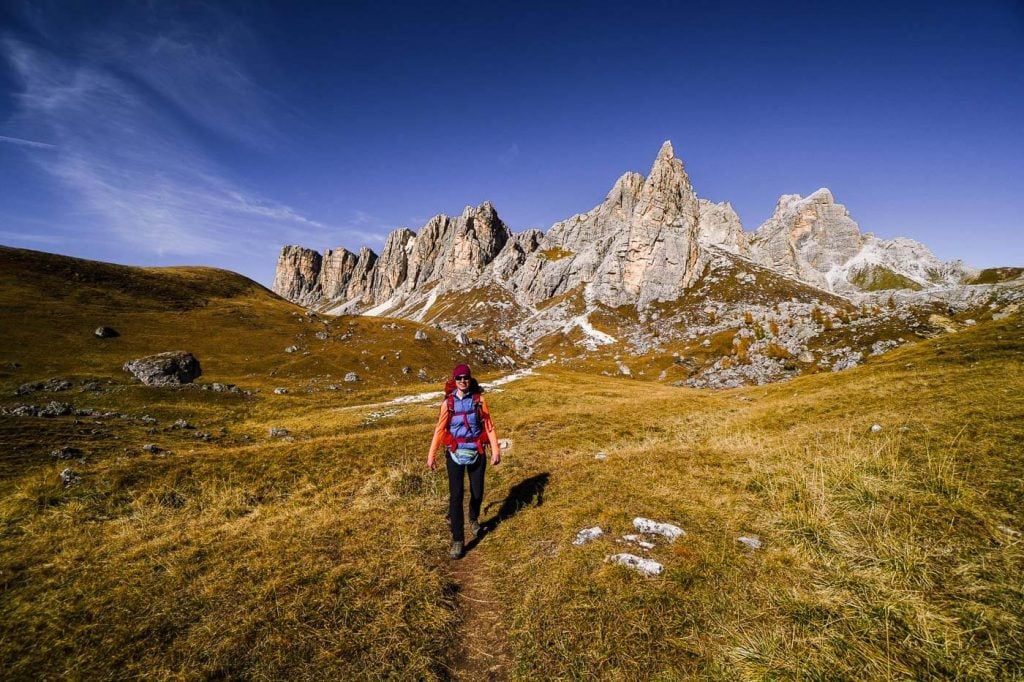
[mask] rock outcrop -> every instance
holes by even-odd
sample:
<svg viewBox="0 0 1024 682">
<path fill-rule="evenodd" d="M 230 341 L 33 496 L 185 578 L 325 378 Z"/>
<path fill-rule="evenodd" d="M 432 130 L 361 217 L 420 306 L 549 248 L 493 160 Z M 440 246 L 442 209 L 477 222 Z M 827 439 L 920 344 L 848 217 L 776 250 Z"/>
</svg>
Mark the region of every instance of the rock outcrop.
<svg viewBox="0 0 1024 682">
<path fill-rule="evenodd" d="M 852 219 L 845 206 L 836 203 L 829 189 L 821 188 L 805 198 L 795 194 L 780 197 L 773 214 L 750 238 L 751 254 L 754 260 L 782 274 L 828 289 L 827 273 L 834 267 L 843 265 L 856 255 L 863 243 L 859 227 Z"/>
<path fill-rule="evenodd" d="M 675 157 L 671 142 L 662 146 L 647 179 L 636 173 L 626 173 L 617 181 L 602 203 L 589 212 L 555 224 L 542 239 L 538 249 L 527 256 L 512 280 L 512 288 L 532 304 L 563 293 L 584 284 L 588 298 L 613 306 L 635 303 L 641 307 L 655 300 L 670 300 L 679 296 L 697 275 L 700 253 L 698 246 L 699 205 L 681 160 Z"/>
<path fill-rule="evenodd" d="M 176 386 L 190 383 L 202 373 L 198 360 L 190 353 L 183 351 L 171 351 L 128 361 L 123 367 L 124 371 L 131 373 L 144 384 L 150 386 Z"/>
<path fill-rule="evenodd" d="M 804 199 L 799 195 L 782 195 L 773 214 L 749 239 L 749 254 L 752 259 L 778 272 L 829 291 L 848 295 L 887 289 L 917 289 L 937 285 L 957 284 L 973 271 L 960 262 L 942 263 L 924 244 L 905 238 L 882 240 L 869 233 L 863 233 L 844 205 L 836 203 L 830 190 L 823 187 Z"/>
<path fill-rule="evenodd" d="M 302 305 L 312 305 L 323 298 L 323 293 L 319 283 L 323 259 L 316 251 L 296 245 L 288 245 L 283 248 L 278 260 L 272 290 L 279 295 L 286 299 Z"/>
</svg>

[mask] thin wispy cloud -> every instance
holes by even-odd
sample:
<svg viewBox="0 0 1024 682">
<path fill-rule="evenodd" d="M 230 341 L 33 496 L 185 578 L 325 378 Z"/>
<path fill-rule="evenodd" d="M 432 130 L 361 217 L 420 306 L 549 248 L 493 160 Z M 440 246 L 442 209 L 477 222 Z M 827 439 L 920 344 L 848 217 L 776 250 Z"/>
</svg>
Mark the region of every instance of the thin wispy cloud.
<svg viewBox="0 0 1024 682">
<path fill-rule="evenodd" d="M 19 138 L 0 135 L 0 142 L 3 142 L 20 146 L 42 149 L 55 149 L 57 145 Z"/>
<path fill-rule="evenodd" d="M 264 259 L 266 250 L 284 242 L 321 241 L 329 228 L 295 209 L 246 188 L 213 158 L 189 127 L 198 126 L 212 134 L 257 147 L 276 135 L 264 105 L 265 98 L 233 54 L 232 30 L 211 41 L 213 30 L 190 34 L 184 26 L 172 24 L 159 34 L 125 31 L 128 38 L 105 34 L 86 37 L 85 44 L 104 47 L 84 50 L 87 57 L 69 61 L 49 49 L 8 36 L 0 41 L 0 54 L 12 67 L 21 87 L 14 98 L 19 108 L 12 122 L 18 130 L 31 128 L 53 144 L 6 136 L 1 141 L 50 151 L 31 158 L 76 197 L 76 214 L 103 239 L 112 239 L 141 253 L 159 256 L 250 255 Z"/>
</svg>

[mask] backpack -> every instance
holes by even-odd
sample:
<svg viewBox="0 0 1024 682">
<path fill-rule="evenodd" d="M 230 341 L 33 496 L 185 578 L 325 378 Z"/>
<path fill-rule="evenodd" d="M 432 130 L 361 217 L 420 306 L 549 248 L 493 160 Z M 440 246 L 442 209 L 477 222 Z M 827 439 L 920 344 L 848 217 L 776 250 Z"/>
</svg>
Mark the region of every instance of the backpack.
<svg viewBox="0 0 1024 682">
<path fill-rule="evenodd" d="M 448 380 L 444 387 L 445 398 L 448 408 L 448 419 L 446 424 L 442 443 L 447 450 L 452 452 L 470 443 L 474 445 L 479 454 L 483 454 L 487 440 L 482 410 L 481 395 L 483 391 L 474 377 L 470 382 L 469 393 L 472 398 L 472 409 L 476 416 L 476 421 L 480 431 L 479 436 L 475 439 L 469 439 L 457 438 L 451 434 L 449 426 L 452 418 L 461 417 L 468 428 L 467 412 L 455 412 L 455 397 L 456 385 L 454 380 Z"/>
</svg>

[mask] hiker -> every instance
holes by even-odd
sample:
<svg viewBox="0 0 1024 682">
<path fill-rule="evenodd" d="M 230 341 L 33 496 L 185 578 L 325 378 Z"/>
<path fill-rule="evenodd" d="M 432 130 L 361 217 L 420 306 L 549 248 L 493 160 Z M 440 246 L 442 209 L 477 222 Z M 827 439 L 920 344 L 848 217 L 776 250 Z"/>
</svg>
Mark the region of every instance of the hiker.
<svg viewBox="0 0 1024 682">
<path fill-rule="evenodd" d="M 500 445 L 481 388 L 466 364 L 459 364 L 452 370 L 452 378 L 445 386 L 446 395 L 441 405 L 439 418 L 433 436 L 427 459 L 428 468 L 435 470 L 435 451 L 443 443 L 449 483 L 449 518 L 453 540 L 449 556 L 454 560 L 461 557 L 464 545 L 464 517 L 463 512 L 464 478 L 468 474 L 470 485 L 469 524 L 474 537 L 480 533 L 479 515 L 483 498 L 486 463 L 485 445 L 489 443 L 492 451 L 491 464 L 498 465 L 501 461 Z"/>
</svg>

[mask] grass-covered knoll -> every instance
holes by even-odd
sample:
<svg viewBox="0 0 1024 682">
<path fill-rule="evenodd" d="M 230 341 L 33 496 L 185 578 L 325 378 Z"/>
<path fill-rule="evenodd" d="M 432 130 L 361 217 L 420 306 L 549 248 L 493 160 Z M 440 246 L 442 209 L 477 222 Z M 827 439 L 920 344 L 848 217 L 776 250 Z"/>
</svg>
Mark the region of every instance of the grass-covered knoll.
<svg viewBox="0 0 1024 682">
<path fill-rule="evenodd" d="M 873 264 L 861 268 L 854 272 L 850 278 L 851 283 L 864 291 L 876 291 L 900 289 L 918 290 L 923 289 L 921 285 L 909 278 L 881 265 Z"/>
<path fill-rule="evenodd" d="M 477 657 L 501 648 L 510 658 L 503 673 L 514 679 L 594 678 L 611 679 L 1003 679 L 1023 676 L 1024 548 L 1024 485 L 1020 451 L 1024 438 L 1024 320 L 1018 314 L 890 352 L 852 370 L 737 391 L 699 392 L 626 379 L 597 377 L 551 368 L 487 396 L 501 436 L 514 441 L 503 465 L 490 470 L 483 518 L 493 528 L 468 554 L 476 571 L 460 578 L 447 559 L 446 475 L 422 468 L 437 406 L 346 407 L 411 390 L 367 378 L 356 392 L 240 396 L 112 383 L 105 390 L 13 395 L 21 368 L 0 376 L 0 406 L 55 400 L 158 418 L 155 426 L 124 418 L 0 416 L 0 666 L 11 679 L 69 677 L 344 679 L 378 678 L 445 679 L 461 673 L 451 642 L 470 641 Z M 677 523 L 689 535 L 650 552 L 667 570 L 650 580 L 603 560 L 631 546 L 616 542 L 637 515 Z M 475 607 L 497 610 L 506 640 L 500 645 L 458 631 L 467 613 L 464 582 L 471 579 L 495 585 L 495 598 Z M 570 544 L 578 529 L 600 524 L 610 536 L 581 548 Z M 79 446 L 82 460 L 56 461 L 48 453 L 59 446 Z M 208 317 L 204 333 L 223 336 L 232 316 Z M 46 329 L 38 327 L 32 366 L 44 366 Z M 83 477 L 80 484 L 64 489 L 57 474 L 67 466 Z M 170 314 L 149 319 L 151 334 L 181 322 Z M 765 548 L 749 551 L 735 540 L 743 534 L 759 534 Z M 254 328 L 277 328 L 275 307 Z M 270 438 L 269 427 L 288 428 L 287 438 Z M 171 428 L 177 418 L 188 419 L 196 429 Z M 263 360 L 229 357 L 239 367 Z M 415 345 L 402 334 L 403 355 Z M 2 360 L 21 351 L 5 345 Z"/>
<path fill-rule="evenodd" d="M 246 389 L 267 390 L 282 386 L 295 393 L 341 385 L 347 372 L 356 372 L 364 381 L 356 385 L 344 384 L 339 393 L 346 396 L 393 385 L 418 383 L 419 369 L 425 369 L 432 380 L 439 380 L 446 369 L 468 355 L 481 365 L 491 356 L 479 347 L 462 348 L 448 334 L 414 322 L 346 316 L 335 317 L 311 315 L 237 273 L 207 268 L 137 268 L 0 247 L 0 321 L 5 331 L 0 353 L 0 375 L 6 372 L 14 382 L 41 381 L 53 376 L 110 378 L 123 383 L 128 377 L 121 369 L 126 360 L 170 350 L 187 350 L 199 358 L 203 373 L 200 382 L 232 382 Z M 121 336 L 101 340 L 92 333 L 101 325 L 113 327 Z M 428 340 L 411 343 L 416 330 L 426 330 Z"/>
<path fill-rule="evenodd" d="M 990 268 L 982 270 L 978 275 L 966 283 L 970 284 L 993 284 L 1018 278 L 1024 273 L 1024 268 L 1016 267 L 1000 267 L 998 268 Z"/>
</svg>

